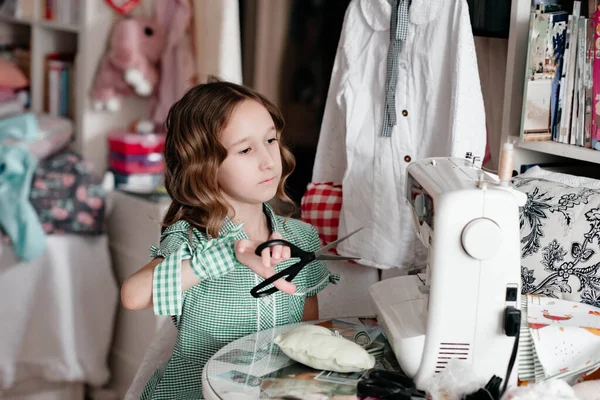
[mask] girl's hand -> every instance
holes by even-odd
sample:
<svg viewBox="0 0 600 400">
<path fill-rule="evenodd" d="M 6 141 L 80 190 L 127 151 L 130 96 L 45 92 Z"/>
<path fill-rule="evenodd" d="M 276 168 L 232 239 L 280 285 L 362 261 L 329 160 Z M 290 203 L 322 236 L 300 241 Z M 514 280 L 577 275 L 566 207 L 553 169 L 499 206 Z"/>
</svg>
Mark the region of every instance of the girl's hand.
<svg viewBox="0 0 600 400">
<path fill-rule="evenodd" d="M 267 279 L 275 274 L 274 267 L 281 262 L 290 258 L 290 248 L 283 246 L 276 246 L 264 249 L 259 257 L 255 255 L 255 250 L 263 242 L 257 241 L 252 241 L 247 239 L 243 239 L 235 242 L 235 254 L 237 259 L 262 278 Z M 291 294 L 295 292 L 296 288 L 294 284 L 282 278 L 276 281 L 273 285 L 284 293 Z M 280 233 L 274 232 L 268 240 L 283 239 Z"/>
</svg>

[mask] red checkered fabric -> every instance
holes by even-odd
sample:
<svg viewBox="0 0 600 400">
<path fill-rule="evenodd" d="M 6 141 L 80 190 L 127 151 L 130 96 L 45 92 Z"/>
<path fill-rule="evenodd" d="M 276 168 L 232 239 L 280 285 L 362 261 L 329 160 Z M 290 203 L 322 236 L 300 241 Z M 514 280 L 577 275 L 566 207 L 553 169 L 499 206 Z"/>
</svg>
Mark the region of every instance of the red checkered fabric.
<svg viewBox="0 0 600 400">
<path fill-rule="evenodd" d="M 335 185 L 329 181 L 324 183 L 309 183 L 307 190 L 301 200 L 301 219 L 306 222 L 314 226 L 318 231 L 322 244 L 326 245 L 338 239 L 338 233 L 339 217 L 342 204 L 342 189 L 341 185 Z"/>
</svg>

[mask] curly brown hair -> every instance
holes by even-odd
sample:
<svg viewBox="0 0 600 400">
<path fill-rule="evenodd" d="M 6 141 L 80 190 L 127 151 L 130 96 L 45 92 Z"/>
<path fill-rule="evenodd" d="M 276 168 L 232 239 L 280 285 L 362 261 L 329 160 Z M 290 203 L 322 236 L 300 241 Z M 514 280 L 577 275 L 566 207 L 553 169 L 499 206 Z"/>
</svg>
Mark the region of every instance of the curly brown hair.
<svg viewBox="0 0 600 400">
<path fill-rule="evenodd" d="M 170 108 L 166 121 L 167 132 L 164 150 L 165 164 L 165 186 L 172 202 L 163 220 L 163 230 L 168 226 L 180 220 L 185 220 L 192 226 L 214 237 L 218 236 L 224 218 L 228 216 L 233 217 L 234 211 L 222 195 L 218 184 L 217 175 L 218 169 L 227 156 L 227 151 L 220 142 L 219 136 L 227 124 L 235 108 L 244 100 L 253 100 L 264 106 L 271 116 L 279 136 L 283 130 L 285 123 L 280 110 L 262 95 L 246 87 L 210 77 L 207 83 L 198 85 L 187 91 L 185 95 Z M 295 157 L 279 139 L 282 164 L 282 177 L 277 188 L 276 197 L 295 208 L 294 203 L 285 192 L 286 181 L 295 168 Z"/>
</svg>

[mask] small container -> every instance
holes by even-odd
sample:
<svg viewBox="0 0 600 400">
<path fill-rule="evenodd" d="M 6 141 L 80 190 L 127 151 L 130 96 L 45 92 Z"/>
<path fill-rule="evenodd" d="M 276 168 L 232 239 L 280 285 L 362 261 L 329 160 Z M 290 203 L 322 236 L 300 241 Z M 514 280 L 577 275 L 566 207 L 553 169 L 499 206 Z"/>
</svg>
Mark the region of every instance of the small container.
<svg viewBox="0 0 600 400">
<path fill-rule="evenodd" d="M 163 153 L 134 154 L 127 154 L 115 152 L 110 152 L 110 159 L 131 164 L 135 164 L 143 166 L 154 166 L 159 165 L 163 163 Z"/>
<path fill-rule="evenodd" d="M 130 175 L 117 172 L 113 170 L 115 182 L 115 187 L 118 189 L 141 193 L 151 193 L 159 186 L 163 185 L 164 181 L 164 174 L 134 174 Z"/>
<path fill-rule="evenodd" d="M 149 173 L 147 174 L 160 173 L 164 171 L 164 165 L 162 153 L 136 154 L 127 154 L 115 152 L 111 152 L 110 155 L 109 162 L 110 168 L 118 172 L 126 174 Z"/>
<path fill-rule="evenodd" d="M 164 145 L 166 134 L 164 133 L 148 133 L 144 134 L 128 132 L 121 130 L 108 133 L 109 152 L 113 152 L 130 155 L 144 155 L 152 153 L 162 153 L 164 149 Z"/>
</svg>

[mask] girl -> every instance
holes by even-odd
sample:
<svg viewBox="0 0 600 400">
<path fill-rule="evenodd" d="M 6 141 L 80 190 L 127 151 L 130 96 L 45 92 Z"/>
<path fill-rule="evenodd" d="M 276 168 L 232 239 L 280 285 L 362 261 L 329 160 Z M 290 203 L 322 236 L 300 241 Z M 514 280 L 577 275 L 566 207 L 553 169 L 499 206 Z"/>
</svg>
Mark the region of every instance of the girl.
<svg viewBox="0 0 600 400">
<path fill-rule="evenodd" d="M 126 280 L 122 288 L 122 302 L 127 309 L 135 310 L 153 307 L 155 314 L 172 316 L 179 333 L 172 358 L 157 370 L 142 394 L 142 399 L 202 399 L 201 379 L 203 367 L 210 357 L 227 343 L 254 332 L 307 319 L 318 319 L 316 294 L 334 280 L 322 262 L 314 262 L 303 269 L 292 283 L 281 279 L 274 284 L 281 290 L 270 296 L 258 299 L 250 296 L 250 290 L 261 281 L 292 264 L 289 248 L 280 246 L 263 252 L 261 258 L 253 254 L 257 246 L 268 239 L 283 238 L 308 251 L 316 251 L 321 245 L 315 228 L 302 222 L 277 216 L 267 202 L 275 197 L 291 203 L 284 191 L 285 182 L 295 166 L 293 155 L 280 141 L 284 120 L 279 110 L 263 96 L 245 87 L 212 79 L 208 83 L 194 87 L 172 106 L 167 117 L 167 136 L 165 146 L 165 186 L 173 202 L 164 217 L 160 246 L 151 248 L 152 261 Z"/>
</svg>

